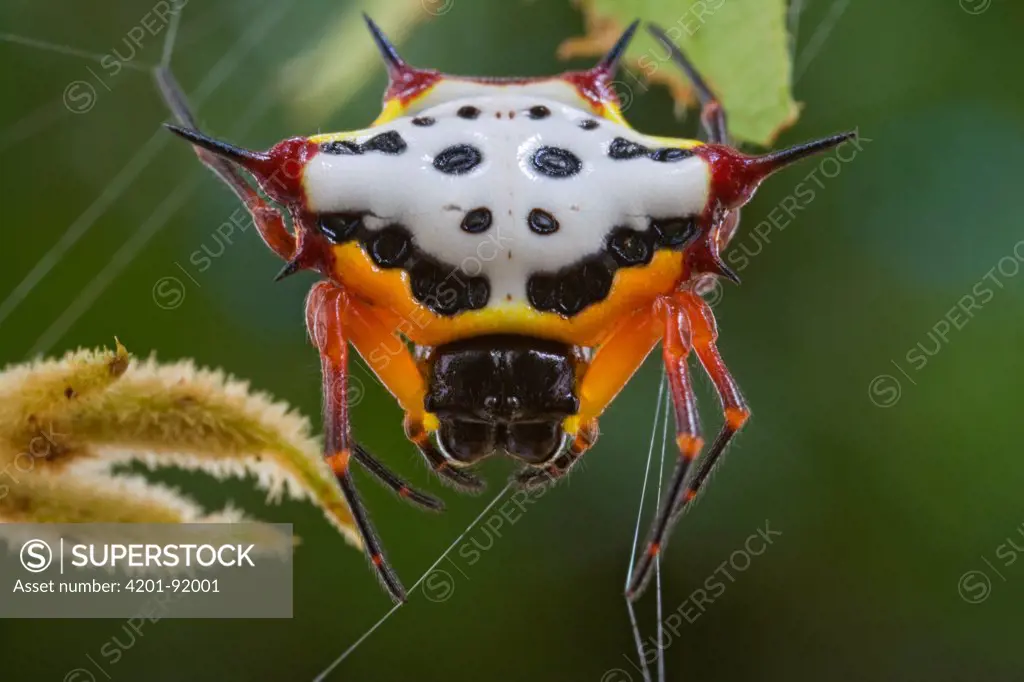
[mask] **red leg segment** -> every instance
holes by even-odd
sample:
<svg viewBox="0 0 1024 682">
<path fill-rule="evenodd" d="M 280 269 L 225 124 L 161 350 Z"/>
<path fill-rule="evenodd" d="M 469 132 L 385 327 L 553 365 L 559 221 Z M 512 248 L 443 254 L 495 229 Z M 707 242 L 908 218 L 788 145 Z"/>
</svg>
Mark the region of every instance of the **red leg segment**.
<svg viewBox="0 0 1024 682">
<path fill-rule="evenodd" d="M 307 326 L 310 336 L 320 353 L 323 376 L 324 408 L 324 440 L 325 458 L 337 478 L 355 520 L 367 554 L 382 583 L 397 602 L 405 601 L 405 591 L 386 559 L 374 529 L 356 491 L 352 478 L 350 466 L 353 452 L 347 395 L 348 385 L 348 341 L 345 334 L 345 320 L 349 301 L 343 290 L 328 282 L 321 282 L 312 289 L 307 300 L 306 311 Z"/>
<path fill-rule="evenodd" d="M 728 371 L 715 345 L 717 329 L 710 306 L 694 292 L 685 291 L 674 294 L 663 303 L 666 317 L 665 361 L 675 406 L 680 457 L 667 492 L 653 526 L 648 544 L 638 563 L 627 591 L 627 598 L 635 599 L 641 594 L 651 575 L 655 557 L 662 551 L 672 526 L 686 506 L 696 495 L 729 442 L 746 421 L 750 413 L 736 383 Z M 710 450 L 700 463 L 691 481 L 686 483 L 690 463 L 696 458 L 702 447 L 693 391 L 687 375 L 686 358 L 691 347 L 711 379 L 719 396 L 725 418 L 723 427 Z"/>
<path fill-rule="evenodd" d="M 692 348 L 692 332 L 687 314 L 682 305 L 670 296 L 659 302 L 660 311 L 664 317 L 664 331 L 662 354 L 675 414 L 678 458 L 658 515 L 655 519 L 647 549 L 638 561 L 631 579 L 628 596 L 633 599 L 643 590 L 652 573 L 653 561 L 664 546 L 671 521 L 671 509 L 674 501 L 679 495 L 692 462 L 698 455 L 703 445 L 695 397 L 687 364 Z"/>
</svg>

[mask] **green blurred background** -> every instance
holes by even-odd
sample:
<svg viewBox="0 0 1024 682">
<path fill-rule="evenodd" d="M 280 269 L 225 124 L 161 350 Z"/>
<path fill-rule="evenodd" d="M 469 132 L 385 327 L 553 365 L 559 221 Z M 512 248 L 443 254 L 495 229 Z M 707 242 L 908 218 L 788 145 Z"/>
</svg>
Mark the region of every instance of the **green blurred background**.
<svg viewBox="0 0 1024 682">
<path fill-rule="evenodd" d="M 851 4 L 817 50 L 815 29 L 843 9 L 844 0 L 806 0 L 796 54 L 813 54 L 795 89 L 804 114 L 780 145 L 858 126 L 868 141 L 850 162 L 794 168 L 767 184 L 747 211 L 730 260 L 742 268 L 743 287 L 726 286 L 717 304 L 722 351 L 755 411 L 699 503 L 677 527 L 663 566 L 663 609 L 689 614 L 664 651 L 670 680 L 839 680 L 1024 681 L 1024 562 L 1007 540 L 1024 549 L 1024 467 L 1018 391 L 1024 371 L 1024 275 L 1017 275 L 1024 226 L 1019 205 L 1024 136 L 1024 91 L 1018 80 L 1024 5 L 1004 0 L 862 0 Z M 273 284 L 279 263 L 250 230 L 225 247 L 214 232 L 237 205 L 179 142 L 156 130 L 167 116 L 147 73 L 127 68 L 98 87 L 86 112 L 69 84 L 91 80 L 89 60 L 4 41 L 0 44 L 3 229 L 0 298 L 22 300 L 0 323 L 0 364 L 120 339 L 134 352 L 222 367 L 314 416 L 319 412 L 319 361 L 305 338 L 301 311 L 311 275 Z M 569 480 L 509 520 L 489 515 L 409 600 L 335 669 L 328 679 L 641 680 L 621 592 L 644 473 L 660 369 L 651 360 L 607 413 L 599 446 Z M 391 608 L 360 554 L 347 547 L 314 507 L 292 501 L 268 508 L 248 484 L 173 473 L 166 477 L 214 509 L 230 498 L 261 519 L 292 522 L 305 541 L 296 554 L 294 619 L 287 621 L 163 621 L 147 626 L 113 667 L 98 655 L 113 635 L 128 643 L 121 621 L 7 621 L 0 624 L 1 680 L 60 679 L 99 660 L 114 680 L 311 680 Z M 289 135 L 361 127 L 376 114 L 385 77 L 379 66 L 336 113 L 301 130 L 277 80 L 283 63 L 333 35 L 335 24 L 361 5 L 343 0 L 280 3 L 275 0 L 197 0 L 185 7 L 173 67 L 190 95 L 228 51 L 238 58 L 212 79 L 198 115 L 208 131 L 257 148 Z M 554 56 L 561 39 L 583 33 L 583 19 L 567 0 L 456 0 L 401 42 L 409 61 L 457 72 L 505 75 L 551 73 L 567 67 Z M 476 499 L 441 490 L 449 508 L 443 515 L 421 515 L 363 477 L 361 489 L 397 569 L 410 586 L 499 491 L 511 467 L 493 460 L 484 467 L 492 491 Z M 0 31 L 104 53 L 153 6 L 149 0 L 106 2 L 5 0 L 0 10 Z M 399 409 L 361 368 L 362 394 L 353 418 L 360 439 L 419 486 L 438 490 L 401 434 Z M 736 551 L 766 523 L 781 535 L 700 612 L 691 597 Z M 664 89 L 636 95 L 627 114 L 638 128 L 662 134 L 694 134 L 694 116 L 677 122 Z M 822 185 L 785 228 L 762 222 L 817 167 Z M 718 426 L 717 409 L 707 381 L 698 381 L 707 431 Z M 16 290 L 55 249 L 61 254 L 25 298 Z M 653 592 L 639 608 L 643 637 L 654 636 Z M 162 37 L 150 37 L 136 61 L 158 62 Z M 190 259 L 205 248 L 212 258 L 202 272 Z M 981 308 L 950 313 L 969 294 Z"/>
</svg>

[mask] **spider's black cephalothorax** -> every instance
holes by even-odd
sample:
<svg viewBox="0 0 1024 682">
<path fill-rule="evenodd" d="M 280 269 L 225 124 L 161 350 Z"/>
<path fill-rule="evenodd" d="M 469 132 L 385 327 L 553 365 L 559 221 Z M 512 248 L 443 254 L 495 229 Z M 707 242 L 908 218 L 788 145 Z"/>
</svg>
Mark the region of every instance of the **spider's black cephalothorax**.
<svg viewBox="0 0 1024 682">
<path fill-rule="evenodd" d="M 575 391 L 577 358 L 572 348 L 565 344 L 515 335 L 495 335 L 469 339 L 440 346 L 430 356 L 427 375 L 429 387 L 424 406 L 440 420 L 439 436 L 442 447 L 455 460 L 466 463 L 474 462 L 501 450 L 530 464 L 540 464 L 557 455 L 563 443 L 563 420 L 578 411 L 579 401 Z"/>
</svg>

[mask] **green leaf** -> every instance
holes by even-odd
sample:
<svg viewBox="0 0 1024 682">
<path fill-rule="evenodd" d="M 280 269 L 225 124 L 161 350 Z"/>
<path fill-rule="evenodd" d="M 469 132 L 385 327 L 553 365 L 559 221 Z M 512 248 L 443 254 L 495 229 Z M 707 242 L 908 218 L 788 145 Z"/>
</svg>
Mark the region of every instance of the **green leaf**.
<svg viewBox="0 0 1024 682">
<path fill-rule="evenodd" d="M 638 19 L 660 25 L 684 52 L 721 100 L 728 115 L 730 132 L 735 139 L 768 146 L 780 131 L 796 121 L 799 109 L 792 96 L 792 68 L 786 24 L 786 0 L 579 0 L 586 19 L 588 35 L 566 41 L 558 50 L 561 58 L 603 54 L 631 21 Z M 625 64 L 648 81 L 667 84 L 680 106 L 693 101 L 686 77 L 667 59 L 666 51 L 644 30 L 638 32 L 627 54 Z M 625 74 L 618 80 L 635 90 L 635 82 Z"/>
</svg>

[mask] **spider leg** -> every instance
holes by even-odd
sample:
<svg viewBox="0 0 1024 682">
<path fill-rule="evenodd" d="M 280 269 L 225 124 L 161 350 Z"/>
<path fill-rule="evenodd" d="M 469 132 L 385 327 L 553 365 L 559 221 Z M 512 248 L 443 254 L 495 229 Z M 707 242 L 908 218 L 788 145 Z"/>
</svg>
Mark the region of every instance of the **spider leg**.
<svg viewBox="0 0 1024 682">
<path fill-rule="evenodd" d="M 704 79 L 680 49 L 668 36 L 663 29 L 653 24 L 648 24 L 648 30 L 669 52 L 674 63 L 683 70 L 692 85 L 701 106 L 701 120 L 710 143 L 729 144 L 726 113 L 720 102 L 711 90 Z"/>
<path fill-rule="evenodd" d="M 531 489 L 539 487 L 549 483 L 553 483 L 567 475 L 576 462 L 595 444 L 599 434 L 598 419 L 592 419 L 581 425 L 577 433 L 564 452 L 551 460 L 546 465 L 527 467 L 516 474 L 515 479 L 516 483 L 523 488 Z"/>
<path fill-rule="evenodd" d="M 328 282 L 321 282 L 313 287 L 307 300 L 306 313 L 308 331 L 320 354 L 323 375 L 325 436 L 324 440 L 325 458 L 338 480 L 345 498 L 351 510 L 368 556 L 380 579 L 394 600 L 402 603 L 405 599 L 405 590 L 385 557 L 373 526 L 360 500 L 353 481 L 350 467 L 354 446 L 352 440 L 347 396 L 348 384 L 348 340 L 345 335 L 349 300 L 344 290 Z"/>
<path fill-rule="evenodd" d="M 625 319 L 598 345 L 592 360 L 584 371 L 578 390 L 580 405 L 577 415 L 566 420 L 564 430 L 572 439 L 567 450 L 545 466 L 527 467 L 516 476 L 517 484 L 526 487 L 536 487 L 564 477 L 581 457 L 596 441 L 599 433 L 598 418 L 641 365 L 661 336 L 661 327 L 652 311 L 642 310 Z"/>
<path fill-rule="evenodd" d="M 717 328 L 710 306 L 694 292 L 682 291 L 674 294 L 665 304 L 666 320 L 665 359 L 676 412 L 680 458 L 659 512 L 654 522 L 648 544 L 638 562 L 626 595 L 633 601 L 641 594 L 651 575 L 655 557 L 662 551 L 671 528 L 689 502 L 693 500 L 731 439 L 749 418 L 750 412 L 735 381 L 730 374 L 716 347 Z M 699 453 L 702 445 L 692 389 L 686 374 L 687 337 L 692 348 L 711 379 L 719 396 L 725 417 L 723 426 L 707 454 L 702 460 L 688 486 L 686 480 L 690 464 Z M 673 328 L 681 330 L 676 335 Z"/>
<path fill-rule="evenodd" d="M 664 30 L 654 24 L 648 24 L 648 30 L 669 52 L 673 61 L 686 75 L 692 85 L 701 107 L 701 121 L 709 143 L 731 144 L 727 123 L 727 117 L 724 107 L 703 78 L 683 52 L 669 37 Z M 715 239 L 719 248 L 723 250 L 738 229 L 741 212 L 737 209 L 726 213 L 719 218 L 719 223 L 715 229 Z"/>
<path fill-rule="evenodd" d="M 262 239 L 277 255 L 286 260 L 290 260 L 294 254 L 296 245 L 295 239 L 286 227 L 282 214 L 259 195 L 235 166 L 224 159 L 194 145 L 192 145 L 200 161 L 214 172 L 236 195 L 245 205 L 251 214 L 255 225 Z M 184 94 L 170 70 L 164 67 L 159 67 L 155 75 L 158 87 L 165 102 L 179 124 L 192 130 L 197 130 L 197 122 L 189 107 Z"/>
<path fill-rule="evenodd" d="M 405 423 L 405 432 L 408 439 L 414 443 L 432 471 L 444 482 L 461 491 L 471 494 L 478 494 L 484 490 L 485 484 L 479 477 L 457 466 L 431 441 L 430 434 L 424 421 L 407 416 Z"/>
<path fill-rule="evenodd" d="M 465 492 L 478 493 L 486 486 L 477 476 L 455 467 L 431 441 L 430 434 L 436 427 L 436 418 L 425 411 L 424 402 L 427 390 L 421 372 L 408 348 L 394 330 L 401 329 L 401 319 L 383 319 L 376 310 L 366 303 L 354 300 L 349 305 L 349 336 L 353 345 L 379 380 L 394 396 L 405 413 L 405 433 L 423 457 L 431 470 L 444 482 Z"/>
<path fill-rule="evenodd" d="M 444 503 L 440 500 L 428 494 L 419 491 L 409 486 L 406 482 L 391 471 L 380 461 L 359 444 L 355 443 L 353 449 L 353 458 L 376 478 L 402 498 L 419 507 L 435 511 L 443 511 Z"/>
</svg>

